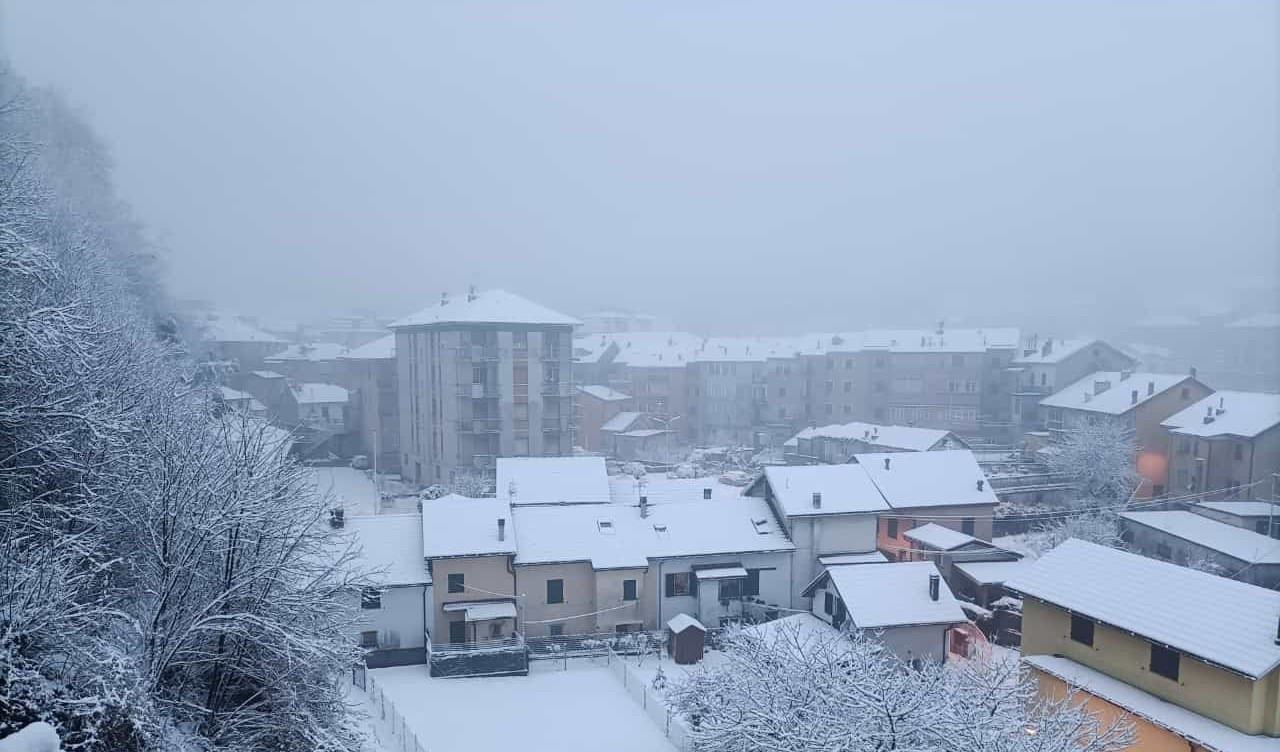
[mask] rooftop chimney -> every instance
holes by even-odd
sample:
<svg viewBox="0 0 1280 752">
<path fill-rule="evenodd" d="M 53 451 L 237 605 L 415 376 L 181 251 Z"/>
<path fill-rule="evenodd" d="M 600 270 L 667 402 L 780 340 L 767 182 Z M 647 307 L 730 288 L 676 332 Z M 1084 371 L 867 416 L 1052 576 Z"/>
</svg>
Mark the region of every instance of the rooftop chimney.
<svg viewBox="0 0 1280 752">
<path fill-rule="evenodd" d="M 1277 621 L 1277 630 L 1274 642 L 1276 645 L 1280 645 L 1280 618 Z"/>
<path fill-rule="evenodd" d="M 1131 404 L 1137 405 L 1139 396 L 1139 390 L 1131 390 Z"/>
<path fill-rule="evenodd" d="M 1189 369 L 1189 374 L 1192 379 L 1193 377 L 1193 379 L 1197 377 L 1197 370 L 1194 366 Z"/>
<path fill-rule="evenodd" d="M 1124 381 L 1132 376 L 1132 370 L 1122 370 L 1120 373 L 1120 381 Z"/>
<path fill-rule="evenodd" d="M 703 490 L 703 499 L 708 499 L 708 500 L 712 498 L 712 489 L 709 487 L 704 487 Z"/>
<path fill-rule="evenodd" d="M 890 470 L 891 460 L 891 458 L 887 457 L 885 458 L 884 459 L 884 469 L 886 470 Z"/>
<path fill-rule="evenodd" d="M 505 541 L 505 526 L 506 522 L 505 518 L 498 518 L 497 521 L 498 541 Z"/>
<path fill-rule="evenodd" d="M 330 510 L 330 519 L 329 521 L 332 528 L 343 528 L 345 523 L 345 511 L 341 508 L 334 508 Z"/>
<path fill-rule="evenodd" d="M 1218 416 L 1225 412 L 1225 397 L 1220 397 L 1218 406 L 1215 412 Z"/>
<path fill-rule="evenodd" d="M 1042 357 L 1048 356 L 1052 351 L 1052 337 L 1047 338 L 1042 347 L 1041 353 Z"/>
<path fill-rule="evenodd" d="M 441 297 L 441 306 L 446 305 L 449 303 L 447 290 L 446 292 L 442 292 Z"/>
<path fill-rule="evenodd" d="M 1147 396 L 1151 396 L 1154 394 L 1155 382 L 1153 381 L 1149 381 L 1147 387 Z"/>
<path fill-rule="evenodd" d="M 639 497 L 639 506 L 640 514 L 641 518 L 646 518 L 648 515 L 648 503 L 647 496 L 643 495 Z"/>
<path fill-rule="evenodd" d="M 1214 411 L 1212 406 L 1208 406 L 1206 414 L 1203 419 L 1203 424 L 1209 424 L 1215 421 Z"/>
<path fill-rule="evenodd" d="M 475 285 L 470 285 L 467 298 L 468 302 L 474 301 L 478 297 L 476 291 Z"/>
<path fill-rule="evenodd" d="M 983 491 L 985 483 L 984 479 L 978 479 L 976 482 L 976 488 L 979 492 Z"/>
<path fill-rule="evenodd" d="M 1094 394 L 1099 395 L 1107 391 L 1111 386 L 1111 382 L 1108 380 L 1094 380 Z"/>
<path fill-rule="evenodd" d="M 812 497 L 812 504 L 815 509 L 821 508 L 822 501 L 822 497 L 821 492 L 813 492 Z"/>
<path fill-rule="evenodd" d="M 932 601 L 938 601 L 940 594 L 940 576 L 936 573 L 931 573 L 929 576 L 929 596 Z"/>
</svg>

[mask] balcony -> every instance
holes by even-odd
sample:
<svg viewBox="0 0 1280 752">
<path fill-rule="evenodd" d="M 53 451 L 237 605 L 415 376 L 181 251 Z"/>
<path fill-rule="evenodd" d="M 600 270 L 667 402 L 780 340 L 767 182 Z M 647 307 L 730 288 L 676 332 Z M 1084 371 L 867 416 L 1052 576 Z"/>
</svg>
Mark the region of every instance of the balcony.
<svg viewBox="0 0 1280 752">
<path fill-rule="evenodd" d="M 457 356 L 459 359 L 475 361 L 494 361 L 500 359 L 500 352 L 498 347 L 494 346 L 472 345 L 465 345 L 457 347 Z"/>
<path fill-rule="evenodd" d="M 490 433 L 499 432 L 501 428 L 501 420 L 498 418 L 474 418 L 458 420 L 457 429 L 460 433 Z"/>
<path fill-rule="evenodd" d="M 566 349 L 554 349 L 542 348 L 540 355 L 542 361 L 558 361 L 566 359 L 569 359 L 569 351 Z"/>
<path fill-rule="evenodd" d="M 544 383 L 541 387 L 541 395 L 553 397 L 565 397 L 569 396 L 569 384 L 564 382 L 555 382 L 553 383 Z"/>
<path fill-rule="evenodd" d="M 563 418 L 559 417 L 544 417 L 542 420 L 542 429 L 544 432 L 557 431 L 561 431 L 566 429 L 566 424 Z"/>
<path fill-rule="evenodd" d="M 489 383 L 475 383 L 465 384 L 458 385 L 458 392 L 459 396 L 473 399 L 490 398 L 495 398 L 499 396 L 497 386 Z"/>
</svg>

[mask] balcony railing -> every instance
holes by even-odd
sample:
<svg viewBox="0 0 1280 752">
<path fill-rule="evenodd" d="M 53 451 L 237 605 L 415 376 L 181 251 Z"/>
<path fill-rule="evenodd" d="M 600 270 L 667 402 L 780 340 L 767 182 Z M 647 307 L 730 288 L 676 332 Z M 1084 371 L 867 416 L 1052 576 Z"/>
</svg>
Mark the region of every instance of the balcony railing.
<svg viewBox="0 0 1280 752">
<path fill-rule="evenodd" d="M 459 396 L 476 399 L 483 398 L 490 398 L 499 396 L 496 384 L 482 383 L 472 383 L 468 384 L 459 384 L 458 391 Z"/>
<path fill-rule="evenodd" d="M 475 361 L 483 361 L 498 360 L 500 356 L 499 348 L 495 346 L 473 345 L 463 345 L 456 348 L 457 357 L 461 359 Z"/>
<path fill-rule="evenodd" d="M 558 417 L 551 418 L 546 416 L 542 420 L 542 431 L 557 431 L 566 430 L 567 425 L 562 418 Z"/>
<path fill-rule="evenodd" d="M 541 387 L 541 394 L 544 396 L 564 397 L 569 395 L 569 384 L 565 382 L 554 382 L 552 383 L 544 383 Z"/>
<path fill-rule="evenodd" d="M 501 428 L 501 420 L 498 418 L 472 418 L 472 419 L 459 419 L 457 430 L 462 433 L 481 433 L 498 432 Z"/>
</svg>

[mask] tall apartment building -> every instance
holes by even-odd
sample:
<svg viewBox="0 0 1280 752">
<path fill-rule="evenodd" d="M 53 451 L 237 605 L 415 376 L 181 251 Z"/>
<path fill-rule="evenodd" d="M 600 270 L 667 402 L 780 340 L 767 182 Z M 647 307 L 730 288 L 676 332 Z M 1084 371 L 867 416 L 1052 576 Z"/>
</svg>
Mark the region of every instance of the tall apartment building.
<svg viewBox="0 0 1280 752">
<path fill-rule="evenodd" d="M 397 371 L 395 352 L 395 334 L 390 334 L 352 350 L 339 357 L 345 368 L 344 382 L 350 388 L 349 420 L 359 435 L 361 451 L 369 457 L 379 471 L 398 472 L 401 465 Z"/>
<path fill-rule="evenodd" d="M 1100 340 L 1092 339 L 1061 339 L 1047 338 L 1042 341 L 1037 337 L 1027 340 L 1012 361 L 1010 368 L 1013 381 L 1012 398 L 1012 416 L 1016 433 L 1020 435 L 1027 432 L 1044 430 L 1044 417 L 1038 409 L 1040 400 L 1093 372 L 1132 370 L 1137 366 L 1137 360 Z"/>
<path fill-rule="evenodd" d="M 578 321 L 503 290 L 474 291 L 457 297 L 443 296 L 440 303 L 393 323 L 399 392 L 402 475 L 421 485 L 447 482 L 464 475 L 492 476 L 497 456 L 568 456 L 572 450 L 572 330 Z"/>
</svg>

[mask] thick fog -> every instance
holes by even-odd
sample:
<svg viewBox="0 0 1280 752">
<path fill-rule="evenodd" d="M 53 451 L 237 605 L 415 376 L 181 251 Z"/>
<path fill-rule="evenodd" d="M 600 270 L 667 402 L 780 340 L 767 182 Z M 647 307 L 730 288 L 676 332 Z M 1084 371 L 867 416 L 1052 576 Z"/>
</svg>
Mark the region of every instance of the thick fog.
<svg viewBox="0 0 1280 752">
<path fill-rule="evenodd" d="M 55 86 L 84 111 L 117 160 L 117 183 L 163 245 L 173 292 L 243 312 L 305 317 L 368 308 L 394 316 L 436 301 L 444 289 L 501 286 L 573 314 L 606 307 L 651 312 L 693 331 L 759 333 L 948 321 L 1053 327 L 1066 334 L 1152 313 L 1264 301 L 1278 274 L 1277 4 L 1268 2 L 748 3 L 456 2 L 406 3 L 58 3 L 30 0 L 4 4 L 3 41 L 18 71 L 35 84 Z"/>
</svg>

